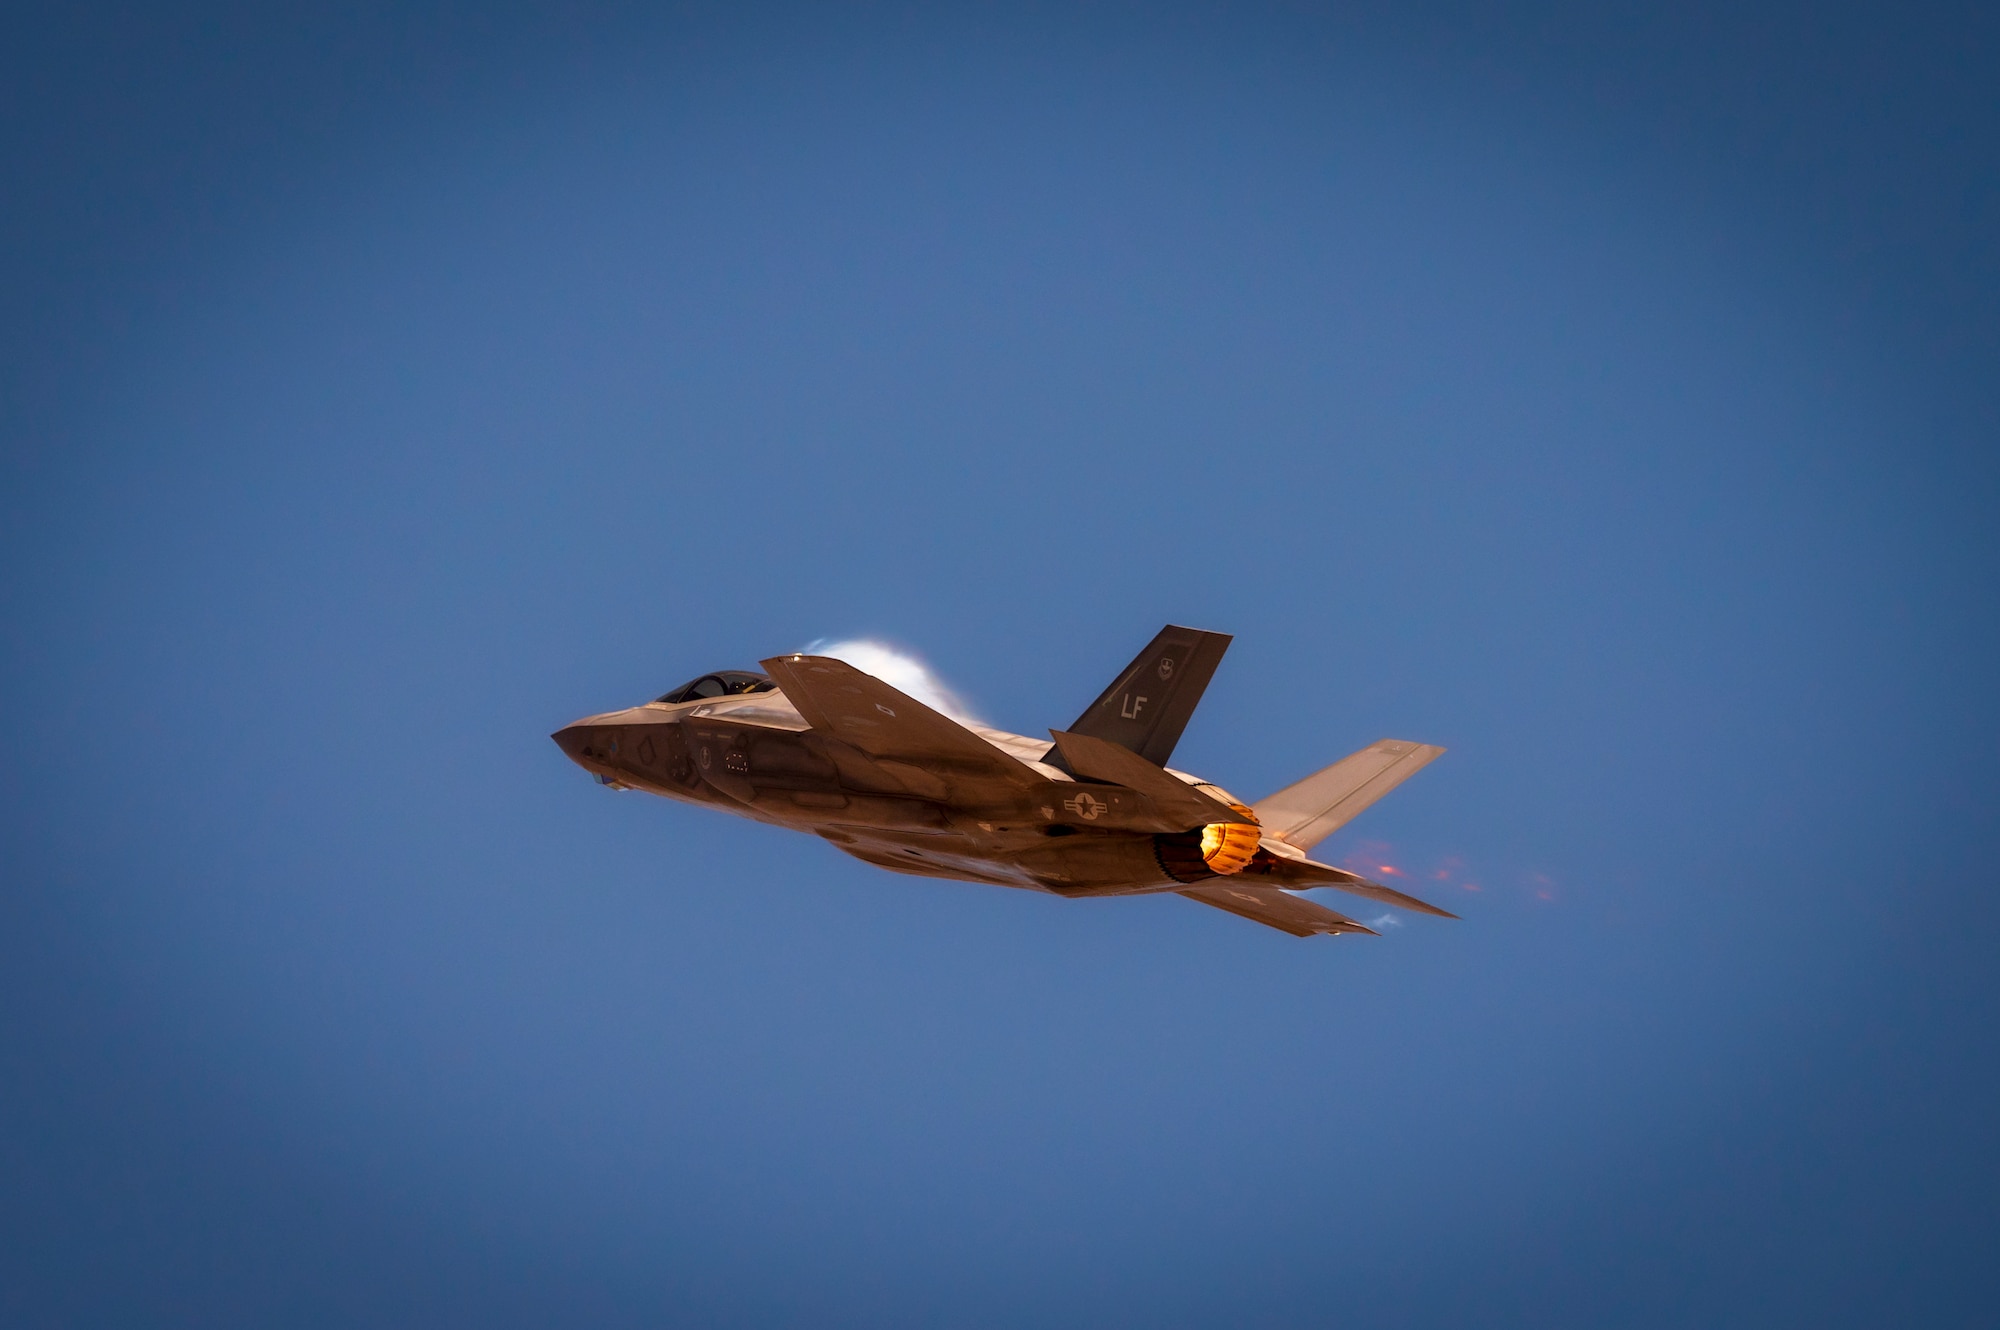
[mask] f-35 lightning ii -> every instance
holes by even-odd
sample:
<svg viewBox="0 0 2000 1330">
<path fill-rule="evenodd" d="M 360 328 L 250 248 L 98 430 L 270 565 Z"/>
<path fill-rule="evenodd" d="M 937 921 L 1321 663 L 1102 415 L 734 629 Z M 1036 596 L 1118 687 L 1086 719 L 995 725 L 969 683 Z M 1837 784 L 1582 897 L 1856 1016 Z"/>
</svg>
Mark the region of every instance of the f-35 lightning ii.
<svg viewBox="0 0 2000 1330">
<path fill-rule="evenodd" d="M 1327 886 L 1407 911 L 1457 917 L 1381 883 L 1310 859 L 1307 851 L 1445 751 L 1435 746 L 1385 739 L 1249 806 L 1210 782 L 1165 766 L 1230 642 L 1229 635 L 1168 625 L 1071 727 L 1045 741 L 953 719 L 838 659 L 797 653 L 761 661 L 764 672 L 718 670 L 638 707 L 587 717 L 552 735 L 565 754 L 607 786 L 641 790 L 816 834 L 856 858 L 892 871 L 1031 889 L 1068 897 L 1175 893 L 1300 937 L 1375 931 L 1294 891 Z"/>
</svg>

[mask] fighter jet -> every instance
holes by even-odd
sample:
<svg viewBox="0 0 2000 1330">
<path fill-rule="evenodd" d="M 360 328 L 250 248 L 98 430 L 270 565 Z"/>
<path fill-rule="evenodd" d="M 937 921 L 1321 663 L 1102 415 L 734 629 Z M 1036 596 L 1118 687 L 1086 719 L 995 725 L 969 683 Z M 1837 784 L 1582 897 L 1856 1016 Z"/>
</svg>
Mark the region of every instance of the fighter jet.
<svg viewBox="0 0 2000 1330">
<path fill-rule="evenodd" d="M 860 860 L 895 872 L 1023 888 L 1071 898 L 1173 893 L 1301 937 L 1375 932 L 1354 919 L 1293 893 L 1326 886 L 1403 910 L 1452 918 L 1451 913 L 1363 876 L 1312 860 L 1307 851 L 1445 751 L 1438 747 L 1386 738 L 1249 806 L 1215 784 L 1166 765 L 1231 640 L 1229 635 L 1169 625 L 1139 654 L 1074 724 L 1041 740 L 949 717 L 838 658 L 794 653 L 761 661 L 762 671 L 726 670 L 704 675 L 644 705 L 584 718 L 552 735 L 564 753 L 608 787 L 640 790 L 815 834 Z"/>
</svg>

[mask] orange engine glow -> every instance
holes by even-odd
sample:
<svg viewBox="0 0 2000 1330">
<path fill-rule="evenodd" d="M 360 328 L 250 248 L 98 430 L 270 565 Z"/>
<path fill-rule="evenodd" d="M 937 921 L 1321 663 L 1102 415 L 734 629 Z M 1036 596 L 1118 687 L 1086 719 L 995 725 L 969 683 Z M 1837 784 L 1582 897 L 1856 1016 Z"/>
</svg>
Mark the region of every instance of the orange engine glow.
<svg viewBox="0 0 2000 1330">
<path fill-rule="evenodd" d="M 1253 860 L 1261 844 L 1261 833 L 1254 813 L 1248 807 L 1231 800 L 1229 806 L 1244 817 L 1244 822 L 1212 823 L 1203 828 L 1201 843 L 1202 858 L 1212 871 L 1221 875 L 1231 875 L 1239 872 Z"/>
</svg>

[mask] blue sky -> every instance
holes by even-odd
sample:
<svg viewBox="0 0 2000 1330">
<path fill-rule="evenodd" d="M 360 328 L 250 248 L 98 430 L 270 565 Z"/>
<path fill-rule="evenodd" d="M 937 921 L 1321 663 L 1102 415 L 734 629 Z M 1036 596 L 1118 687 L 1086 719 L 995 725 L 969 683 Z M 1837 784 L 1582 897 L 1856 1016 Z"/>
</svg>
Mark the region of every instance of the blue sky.
<svg viewBox="0 0 2000 1330">
<path fill-rule="evenodd" d="M 8 691 L 0 942 L 0 1307 L 19 1324 L 1415 1325 L 1986 1324 L 1994 1301 L 1994 900 L 1994 261 L 1993 26 L 1949 13 L 1350 10 L 1168 9 L 577 12 L 90 13 L 31 27 L 9 62 L 0 581 Z M 1027 734 L 1067 723 L 1164 621 L 1238 637 L 1174 760 L 1252 799 L 1385 734 L 1452 750 L 1326 849 L 1396 866 L 1465 917 L 1306 943 L 1173 899 L 1078 902 L 881 874 L 809 839 L 591 785 L 546 739 L 564 722 L 819 639 L 872 638 L 917 655 L 982 718 Z"/>
</svg>

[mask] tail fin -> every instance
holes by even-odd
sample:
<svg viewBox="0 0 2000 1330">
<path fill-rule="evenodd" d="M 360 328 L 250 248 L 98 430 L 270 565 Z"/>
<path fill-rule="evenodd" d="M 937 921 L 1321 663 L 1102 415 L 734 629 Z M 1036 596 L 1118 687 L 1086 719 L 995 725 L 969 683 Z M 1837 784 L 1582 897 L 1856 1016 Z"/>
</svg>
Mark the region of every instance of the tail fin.
<svg viewBox="0 0 2000 1330">
<path fill-rule="evenodd" d="M 1131 750 L 1159 767 L 1165 765 L 1233 637 L 1171 625 L 1165 627 L 1069 729 L 1071 733 L 1102 739 Z"/>
<path fill-rule="evenodd" d="M 1385 739 L 1261 800 L 1253 806 L 1266 836 L 1275 835 L 1298 849 L 1308 849 L 1341 827 L 1445 751 L 1442 747 Z"/>
</svg>

